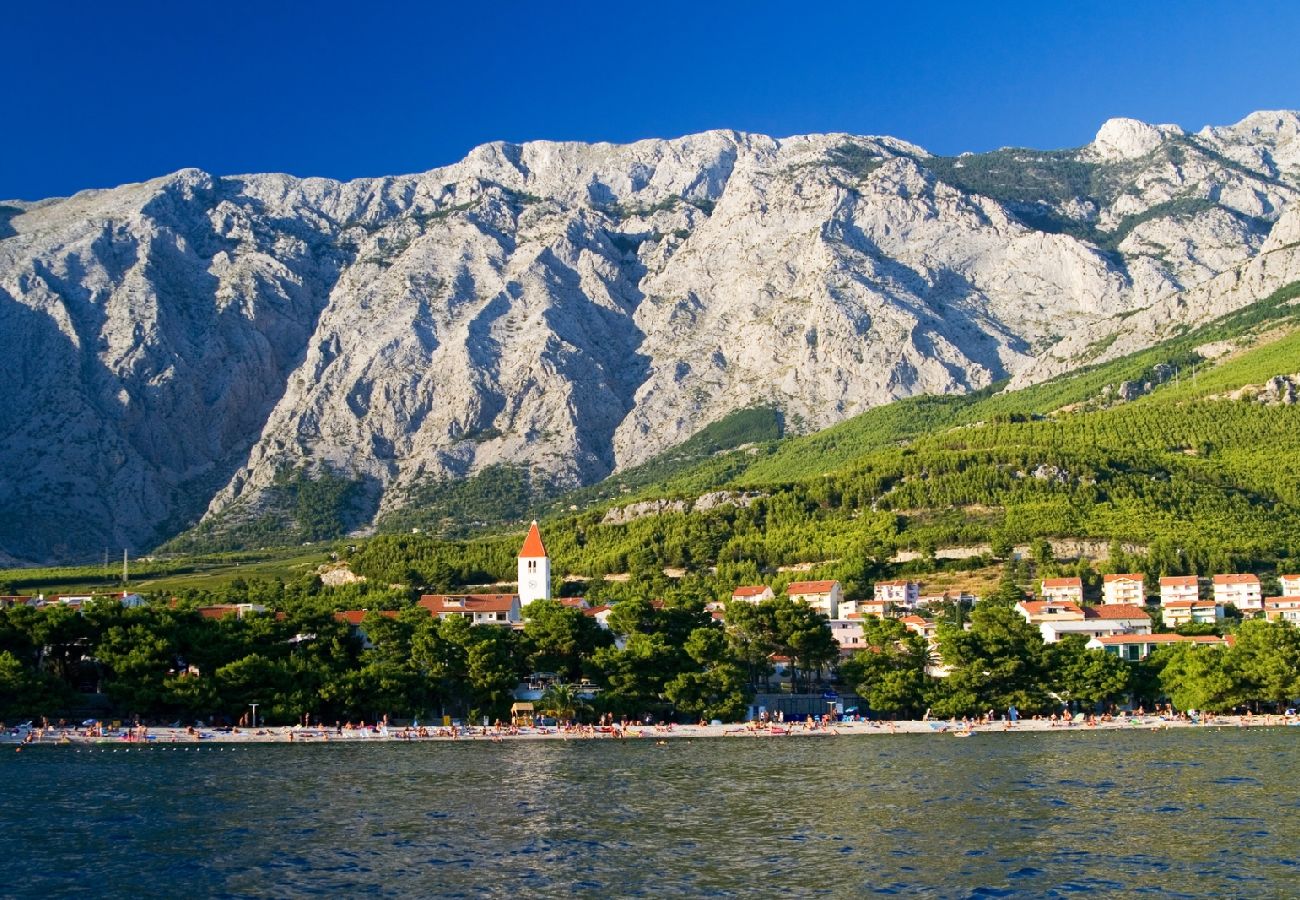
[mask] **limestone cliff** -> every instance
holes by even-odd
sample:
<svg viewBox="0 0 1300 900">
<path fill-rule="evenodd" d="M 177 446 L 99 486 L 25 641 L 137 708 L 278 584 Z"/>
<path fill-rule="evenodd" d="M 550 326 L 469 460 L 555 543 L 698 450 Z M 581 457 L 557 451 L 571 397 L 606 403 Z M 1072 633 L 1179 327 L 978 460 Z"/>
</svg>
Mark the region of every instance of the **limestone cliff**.
<svg viewBox="0 0 1300 900">
<path fill-rule="evenodd" d="M 1066 151 L 1012 150 L 942 159 L 897 139 L 824 134 L 781 139 L 725 131 L 620 146 L 539 142 L 483 145 L 458 164 L 416 175 L 339 182 L 274 175 L 218 177 L 190 169 L 149 182 L 37 203 L 0 203 L 0 325 L 9 342 L 0 430 L 0 553 L 28 559 L 73 558 L 110 546 L 149 547 L 206 516 L 251 509 L 287 469 L 329 470 L 362 483 L 356 521 L 363 524 L 406 502 L 421 485 L 468 476 L 494 464 L 519 465 L 554 486 L 588 483 L 668 449 L 732 410 L 759 402 L 779 406 L 795 426 L 812 430 L 903 396 L 974 389 L 1010 375 L 1018 385 L 1142 346 L 1175 328 L 1237 308 L 1300 276 L 1300 115 L 1276 111 L 1190 135 L 1176 127 L 1112 119 L 1089 147 Z"/>
</svg>

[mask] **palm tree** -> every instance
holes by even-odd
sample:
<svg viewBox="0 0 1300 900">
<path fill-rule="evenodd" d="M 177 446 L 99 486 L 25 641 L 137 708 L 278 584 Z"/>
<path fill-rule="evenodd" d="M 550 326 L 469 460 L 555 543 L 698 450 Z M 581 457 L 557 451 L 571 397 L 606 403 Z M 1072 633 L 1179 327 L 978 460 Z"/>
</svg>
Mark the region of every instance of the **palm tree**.
<svg viewBox="0 0 1300 900">
<path fill-rule="evenodd" d="M 562 722 L 574 720 L 581 712 L 589 710 L 591 706 L 583 700 L 572 685 L 555 683 L 548 686 L 543 693 L 538 703 L 540 711 L 550 715 Z"/>
</svg>

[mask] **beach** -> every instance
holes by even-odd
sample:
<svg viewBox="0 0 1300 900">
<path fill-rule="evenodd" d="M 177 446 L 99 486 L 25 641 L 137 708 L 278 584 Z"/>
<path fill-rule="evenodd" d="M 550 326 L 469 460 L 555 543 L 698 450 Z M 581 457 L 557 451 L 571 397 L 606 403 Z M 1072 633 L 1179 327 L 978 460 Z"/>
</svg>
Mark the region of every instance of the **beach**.
<svg viewBox="0 0 1300 900">
<path fill-rule="evenodd" d="M 334 744 L 438 742 L 487 742 L 613 740 L 748 739 L 792 737 L 832 737 L 918 735 L 967 737 L 1003 733 L 1080 733 L 1094 731 L 1271 727 L 1300 725 L 1299 717 L 1279 715 L 1241 715 L 1196 717 L 1157 715 L 1135 715 L 1086 721 L 1033 719 L 968 722 L 949 720 L 868 721 L 705 724 L 694 725 L 560 726 L 359 726 L 325 727 L 284 726 L 251 728 L 163 727 L 112 728 L 60 727 L 7 729 L 0 737 L 0 743 L 22 746 L 179 746 L 241 744 Z"/>
</svg>

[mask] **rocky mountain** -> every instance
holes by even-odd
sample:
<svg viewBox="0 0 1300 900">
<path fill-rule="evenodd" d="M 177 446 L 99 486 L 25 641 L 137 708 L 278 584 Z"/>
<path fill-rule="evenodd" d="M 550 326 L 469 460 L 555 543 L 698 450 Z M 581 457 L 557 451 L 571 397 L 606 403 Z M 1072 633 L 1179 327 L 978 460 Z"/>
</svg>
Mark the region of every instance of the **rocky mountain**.
<svg viewBox="0 0 1300 900">
<path fill-rule="evenodd" d="M 1196 133 L 1116 118 L 1085 148 L 939 157 L 898 139 L 831 134 L 783 139 L 724 131 L 623 145 L 537 142 L 480 146 L 460 163 L 421 174 L 345 182 L 274 175 L 219 177 L 195 170 L 65 199 L 0 204 L 0 329 L 9 342 L 0 425 L 0 553 L 27 560 L 90 556 L 107 546 L 149 547 L 194 524 L 274 520 L 286 484 L 332 479 L 346 485 L 348 526 L 366 526 L 441 485 L 502 465 L 517 467 L 537 490 L 590 483 L 668 449 L 732 410 L 758 404 L 780 407 L 793 429 L 815 430 L 882 403 L 921 393 L 963 392 L 1008 377 L 1018 386 L 1121 353 L 1247 303 L 1300 276 L 1300 114 L 1270 111 Z"/>
</svg>

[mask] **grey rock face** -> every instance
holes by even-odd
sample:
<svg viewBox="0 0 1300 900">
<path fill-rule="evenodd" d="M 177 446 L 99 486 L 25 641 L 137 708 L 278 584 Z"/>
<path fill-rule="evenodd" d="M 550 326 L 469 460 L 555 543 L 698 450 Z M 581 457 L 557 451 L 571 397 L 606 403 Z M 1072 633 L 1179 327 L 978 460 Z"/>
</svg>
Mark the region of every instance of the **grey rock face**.
<svg viewBox="0 0 1300 900">
<path fill-rule="evenodd" d="M 1094 188 L 1043 193 L 1048 224 L 1025 213 L 1025 184 L 971 156 L 950 164 L 898 139 L 819 135 L 779 139 L 724 131 L 620 146 L 546 143 L 483 145 L 458 164 L 417 175 L 343 182 L 264 175 L 219 178 L 190 169 L 149 182 L 52 201 L 0 204 L 0 326 L 10 342 L 0 434 L 0 552 L 32 560 L 96 554 L 104 546 L 148 547 L 203 517 L 255 506 L 284 467 L 325 467 L 365 482 L 374 518 L 402 505 L 422 485 L 510 463 L 556 485 L 585 484 L 654 456 L 738 407 L 777 404 L 797 427 L 816 429 L 899 397 L 975 389 L 1010 375 L 1020 385 L 1141 347 L 1180 326 L 1233 310 L 1300 276 L 1300 115 L 1278 111 L 1196 133 L 1118 119 L 1104 125 L 1095 143 L 1058 159 L 1089 172 Z"/>
</svg>

